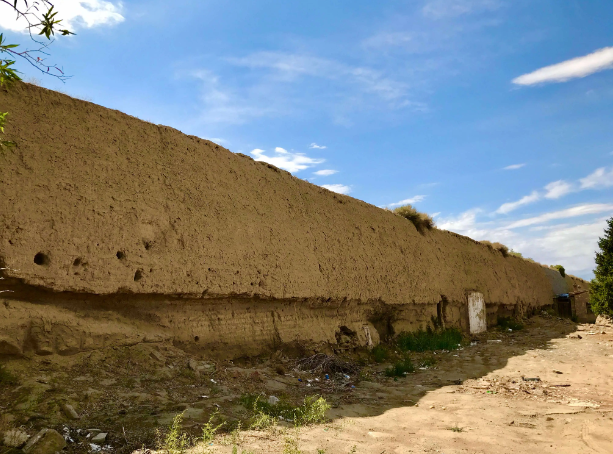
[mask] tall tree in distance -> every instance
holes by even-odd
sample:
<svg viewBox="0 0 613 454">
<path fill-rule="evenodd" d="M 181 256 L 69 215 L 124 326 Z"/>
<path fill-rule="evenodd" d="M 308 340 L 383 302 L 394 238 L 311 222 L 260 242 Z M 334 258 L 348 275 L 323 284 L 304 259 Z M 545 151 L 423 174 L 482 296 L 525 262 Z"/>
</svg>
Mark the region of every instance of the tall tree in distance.
<svg viewBox="0 0 613 454">
<path fill-rule="evenodd" d="M 23 20 L 25 28 L 35 46 L 31 48 L 19 49 L 19 45 L 6 42 L 4 35 L 0 32 L 0 89 L 5 89 L 16 81 L 21 80 L 20 73 L 14 67 L 18 59 L 23 60 L 44 74 L 55 77 L 63 81 L 69 78 L 57 64 L 48 62 L 49 54 L 48 50 L 54 39 L 56 33 L 65 36 L 75 34 L 66 29 L 60 29 L 62 20 L 58 18 L 52 2 L 48 0 L 0 0 L 0 14 L 15 14 L 15 20 Z M 0 112 L 0 134 L 4 133 L 4 127 L 7 120 L 8 112 Z M 0 137 L 0 148 L 14 146 L 15 142 L 7 141 Z"/>
<path fill-rule="evenodd" d="M 613 318 L 613 217 L 606 222 L 608 226 L 605 230 L 605 235 L 599 239 L 598 244 L 600 252 L 596 252 L 596 263 L 597 267 L 594 271 L 595 277 L 591 282 L 590 295 L 590 301 L 593 312 L 598 315 L 607 315 Z"/>
</svg>

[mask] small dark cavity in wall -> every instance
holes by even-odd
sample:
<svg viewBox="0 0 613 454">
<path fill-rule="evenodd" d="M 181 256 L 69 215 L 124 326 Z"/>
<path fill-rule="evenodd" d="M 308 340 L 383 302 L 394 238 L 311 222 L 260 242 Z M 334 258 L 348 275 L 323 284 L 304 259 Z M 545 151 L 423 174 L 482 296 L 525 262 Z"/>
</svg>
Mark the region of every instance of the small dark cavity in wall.
<svg viewBox="0 0 613 454">
<path fill-rule="evenodd" d="M 121 251 L 117 251 L 116 255 L 117 259 L 118 259 L 122 261 L 126 260 L 126 256 L 125 252 L 120 250 Z"/>
<path fill-rule="evenodd" d="M 51 262 L 50 257 L 46 254 L 42 252 L 40 252 L 35 255 L 34 259 L 34 263 L 37 265 L 42 266 L 49 266 Z"/>
<path fill-rule="evenodd" d="M 143 278 L 143 274 L 142 270 L 136 270 L 135 274 L 134 275 L 134 280 L 135 282 L 139 281 Z"/>
</svg>

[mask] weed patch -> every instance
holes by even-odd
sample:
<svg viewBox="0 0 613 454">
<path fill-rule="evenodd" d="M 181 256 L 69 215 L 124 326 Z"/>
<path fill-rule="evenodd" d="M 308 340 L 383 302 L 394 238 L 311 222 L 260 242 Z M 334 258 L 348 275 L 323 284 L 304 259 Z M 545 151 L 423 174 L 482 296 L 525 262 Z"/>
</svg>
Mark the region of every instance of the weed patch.
<svg viewBox="0 0 613 454">
<path fill-rule="evenodd" d="M 410 333 L 404 332 L 399 335 L 396 340 L 398 348 L 403 351 L 413 351 L 418 352 L 442 350 L 454 350 L 460 347 L 463 337 L 462 333 L 457 328 L 452 328 L 441 330 L 432 330 L 429 326 L 428 329 Z"/>
<path fill-rule="evenodd" d="M 305 398 L 302 405 L 297 406 L 283 399 L 273 405 L 261 399 L 260 395 L 243 395 L 240 400 L 241 404 L 247 408 L 253 410 L 256 414 L 252 426 L 253 428 L 255 424 L 263 428 L 268 428 L 275 424 L 278 419 L 282 418 L 286 420 L 294 422 L 295 426 L 321 423 L 326 421 L 325 413 L 331 407 L 322 396 L 309 396 Z"/>
<path fill-rule="evenodd" d="M 380 344 L 380 345 L 375 346 L 371 351 L 371 355 L 375 362 L 380 363 L 382 363 L 389 359 L 390 356 L 389 351 L 386 347 Z"/>
<path fill-rule="evenodd" d="M 389 377 L 403 377 L 409 373 L 415 372 L 415 367 L 412 362 L 410 358 L 405 358 L 404 360 L 400 361 L 389 367 L 385 371 L 385 375 Z"/>
<path fill-rule="evenodd" d="M 498 320 L 498 325 L 501 329 L 506 331 L 506 330 L 510 329 L 514 331 L 523 329 L 524 325 L 519 321 L 510 317 L 499 317 Z"/>
<path fill-rule="evenodd" d="M 447 429 L 458 433 L 465 431 L 464 430 L 464 429 L 456 425 L 457 426 L 454 426 Z"/>
<path fill-rule="evenodd" d="M 433 219 L 427 214 L 419 212 L 413 207 L 410 205 L 406 205 L 397 208 L 393 210 L 394 213 L 412 222 L 418 231 L 423 234 L 428 230 L 434 229 L 435 225 Z"/>
<path fill-rule="evenodd" d="M 10 372 L 6 369 L 4 365 L 0 364 L 0 385 L 17 385 L 18 381 L 16 377 Z"/>
</svg>

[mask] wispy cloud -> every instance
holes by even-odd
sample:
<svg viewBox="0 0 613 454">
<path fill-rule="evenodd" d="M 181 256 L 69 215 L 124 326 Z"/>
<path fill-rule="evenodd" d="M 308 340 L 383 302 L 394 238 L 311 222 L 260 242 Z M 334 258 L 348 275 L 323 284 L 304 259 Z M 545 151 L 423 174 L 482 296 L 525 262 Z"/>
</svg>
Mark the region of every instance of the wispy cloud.
<svg viewBox="0 0 613 454">
<path fill-rule="evenodd" d="M 496 210 L 496 213 L 503 214 L 507 214 L 515 210 L 520 207 L 537 201 L 540 199 L 540 195 L 537 191 L 533 191 L 531 194 L 523 197 L 520 200 L 503 204 Z"/>
<path fill-rule="evenodd" d="M 316 143 L 310 143 L 312 144 L 308 147 L 311 149 L 326 149 L 327 147 L 328 146 L 319 145 Z"/>
<path fill-rule="evenodd" d="M 233 90 L 223 86 L 218 76 L 214 73 L 206 69 L 198 69 L 188 73 L 188 76 L 192 77 L 200 81 L 201 85 L 201 93 L 200 97 L 203 104 L 202 114 L 200 120 L 207 125 L 220 123 L 231 124 L 243 124 L 253 119 L 268 116 L 277 112 L 277 109 L 269 103 L 264 103 L 257 99 L 237 95 Z"/>
<path fill-rule="evenodd" d="M 350 193 L 351 191 L 351 187 L 346 185 L 340 184 L 326 184 L 320 186 L 322 187 L 336 193 L 345 194 L 345 195 Z"/>
<path fill-rule="evenodd" d="M 382 71 L 362 66 L 351 66 L 337 61 L 306 55 L 266 51 L 268 52 L 257 52 L 241 58 L 231 58 L 227 60 L 234 64 L 250 68 L 260 68 L 272 70 L 279 81 L 284 82 L 291 82 L 302 76 L 321 78 L 342 81 L 345 87 L 349 83 L 364 93 L 369 93 L 377 96 L 387 102 L 391 107 L 398 108 L 413 106 L 417 110 L 423 109 L 423 104 L 411 102 L 408 98 L 408 87 L 405 83 L 386 76 Z"/>
<path fill-rule="evenodd" d="M 254 149 L 251 153 L 256 161 L 264 161 L 283 169 L 293 173 L 306 169 L 325 162 L 325 160 L 312 158 L 300 153 L 289 152 L 281 147 L 277 147 L 272 155 L 267 155 L 265 150 L 259 149 Z"/>
<path fill-rule="evenodd" d="M 452 17 L 472 13 L 483 10 L 495 10 L 502 6 L 500 0 L 428 0 L 422 8 L 422 13 L 428 17 L 438 19 L 446 17 Z"/>
<path fill-rule="evenodd" d="M 416 196 L 386 205 L 386 206 L 390 208 L 402 206 L 409 204 L 413 204 L 418 203 L 424 200 L 426 196 L 422 195 L 416 195 Z"/>
<path fill-rule="evenodd" d="M 522 164 L 515 164 L 504 167 L 503 170 L 516 170 L 521 168 L 525 166 L 527 164 L 523 163 L 520 163 Z"/>
<path fill-rule="evenodd" d="M 553 220 L 569 218 L 593 214 L 597 214 L 607 212 L 613 212 L 613 204 L 583 204 L 571 208 L 547 213 L 534 217 L 529 218 L 516 221 L 506 226 L 506 229 L 514 229 L 533 225 L 542 224 Z"/>
<path fill-rule="evenodd" d="M 314 172 L 315 175 L 322 176 L 329 176 L 338 173 L 338 171 L 336 170 L 328 169 L 325 169 L 321 170 Z"/>
<path fill-rule="evenodd" d="M 371 37 L 367 39 L 363 42 L 363 45 L 368 48 L 385 48 L 390 47 L 401 46 L 405 45 L 413 40 L 412 34 L 405 32 L 382 32 Z"/>
<path fill-rule="evenodd" d="M 62 18 L 62 28 L 67 28 L 71 30 L 75 30 L 81 28 L 91 28 L 99 26 L 105 26 L 114 25 L 122 22 L 126 19 L 122 14 L 123 7 L 121 2 L 114 2 L 99 0 L 54 0 L 53 4 L 59 12 L 57 17 Z M 23 18 L 17 19 L 14 14 L 10 14 L 7 10 L 3 9 L 3 13 L 0 16 L 0 28 L 15 31 L 26 32 L 27 23 Z"/>
<path fill-rule="evenodd" d="M 581 189 L 598 189 L 605 188 L 613 186 L 613 167 L 607 171 L 605 167 L 598 169 L 591 174 L 584 178 L 580 179 Z"/>
<path fill-rule="evenodd" d="M 545 186 L 546 194 L 543 196 L 548 199 L 557 199 L 573 191 L 573 185 L 563 180 L 559 180 L 550 183 Z"/>
<path fill-rule="evenodd" d="M 553 65 L 544 67 L 533 72 L 515 78 L 512 82 L 518 85 L 531 85 L 550 82 L 565 82 L 572 79 L 585 77 L 600 71 L 613 68 L 613 47 L 607 47 L 584 56 L 572 59 Z"/>
</svg>

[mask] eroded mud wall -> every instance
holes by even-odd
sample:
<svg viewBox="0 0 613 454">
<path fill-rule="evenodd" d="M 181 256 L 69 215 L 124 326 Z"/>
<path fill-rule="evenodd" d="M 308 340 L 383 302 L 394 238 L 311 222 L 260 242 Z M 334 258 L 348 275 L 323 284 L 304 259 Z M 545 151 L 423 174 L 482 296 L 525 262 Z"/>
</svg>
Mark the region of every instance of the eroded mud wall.
<svg viewBox="0 0 613 454">
<path fill-rule="evenodd" d="M 178 302 L 205 300 L 210 307 L 227 307 L 229 297 L 253 298 L 252 305 L 268 304 L 272 301 L 292 301 L 296 308 L 305 301 L 367 305 L 374 301 L 398 309 L 394 318 L 395 330 L 415 326 L 415 312 L 423 313 L 419 320 L 441 315 L 436 306 L 444 303 L 446 323 L 462 325 L 467 291 L 482 292 L 490 312 L 503 308 L 509 311 L 524 311 L 551 302 L 552 287 L 541 266 L 502 254 L 461 235 L 435 229 L 421 236 L 410 222 L 364 202 L 312 185 L 272 166 L 233 153 L 209 141 L 185 135 L 169 127 L 154 125 L 115 111 L 24 83 L 7 92 L 0 91 L 0 110 L 11 112 L 5 136 L 19 145 L 0 154 L 0 262 L 6 265 L 4 289 L 9 281 L 21 287 L 70 294 L 98 295 L 133 294 L 135 304 L 154 307 L 152 295 L 179 297 Z"/>
</svg>

